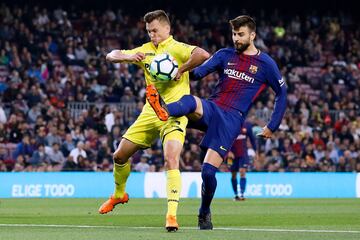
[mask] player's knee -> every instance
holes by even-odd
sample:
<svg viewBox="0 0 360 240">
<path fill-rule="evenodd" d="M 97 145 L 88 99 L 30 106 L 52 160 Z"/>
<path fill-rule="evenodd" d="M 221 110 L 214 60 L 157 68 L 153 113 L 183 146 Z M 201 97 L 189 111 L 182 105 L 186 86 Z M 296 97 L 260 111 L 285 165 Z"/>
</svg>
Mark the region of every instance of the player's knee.
<svg viewBox="0 0 360 240">
<path fill-rule="evenodd" d="M 198 97 L 194 97 L 194 98 L 196 102 L 196 106 L 195 113 L 198 114 L 202 116 L 203 114 L 202 102 L 200 98 Z"/>
<path fill-rule="evenodd" d="M 127 162 L 129 160 L 125 158 L 121 153 L 117 152 L 116 151 L 113 155 L 113 159 L 114 163 L 119 164 L 123 164 Z"/>
<path fill-rule="evenodd" d="M 164 158 L 166 162 L 167 168 L 170 169 L 177 169 L 179 164 L 178 162 L 178 158 L 172 154 L 164 154 Z"/>
<path fill-rule="evenodd" d="M 203 167 L 202 170 L 201 174 L 202 178 L 204 181 L 212 178 L 215 178 L 216 171 L 212 170 L 214 169 L 208 169 L 210 168 Z"/>
</svg>

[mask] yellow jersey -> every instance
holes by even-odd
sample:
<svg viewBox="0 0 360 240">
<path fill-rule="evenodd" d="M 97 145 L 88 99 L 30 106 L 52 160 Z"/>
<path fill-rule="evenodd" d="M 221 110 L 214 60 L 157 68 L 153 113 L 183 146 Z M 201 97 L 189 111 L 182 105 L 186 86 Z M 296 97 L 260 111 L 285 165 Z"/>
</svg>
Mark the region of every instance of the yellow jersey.
<svg viewBox="0 0 360 240">
<path fill-rule="evenodd" d="M 168 53 L 175 58 L 180 68 L 189 58 L 192 52 L 197 46 L 190 45 L 180 42 L 176 41 L 172 36 L 168 36 L 170 37 L 158 44 L 158 48 L 151 42 L 146 43 L 139 47 L 129 50 L 121 50 L 122 53 L 131 55 L 136 53 L 141 52 L 145 54 L 145 59 L 140 62 L 130 62 L 138 65 L 143 69 L 145 76 L 146 85 L 154 84 L 163 99 L 167 103 L 178 101 L 183 95 L 190 94 L 189 77 L 189 73 L 185 72 L 178 81 L 158 81 L 153 78 L 150 74 L 149 70 L 151 61 L 156 55 L 164 53 Z"/>
</svg>

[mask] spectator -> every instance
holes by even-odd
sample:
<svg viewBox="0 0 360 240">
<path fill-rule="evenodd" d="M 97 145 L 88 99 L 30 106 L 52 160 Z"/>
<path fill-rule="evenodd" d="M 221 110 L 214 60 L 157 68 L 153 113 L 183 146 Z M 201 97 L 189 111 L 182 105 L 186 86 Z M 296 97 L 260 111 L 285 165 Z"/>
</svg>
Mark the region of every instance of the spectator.
<svg viewBox="0 0 360 240">
<path fill-rule="evenodd" d="M 38 147 L 38 149 L 34 151 L 32 156 L 29 160 L 28 162 L 32 168 L 37 168 L 41 171 L 44 171 L 46 168 L 49 163 L 50 165 L 50 160 L 48 155 L 45 151 L 45 145 L 43 144 L 39 144 Z"/>
<path fill-rule="evenodd" d="M 1 124 L 5 124 L 7 122 L 7 118 L 3 107 L 0 103 L 0 122 Z"/>
<path fill-rule="evenodd" d="M 72 138 L 71 134 L 66 134 L 65 141 L 62 143 L 61 150 L 64 156 L 67 157 L 70 153 L 75 147 L 75 145 L 72 139 Z"/>
<path fill-rule="evenodd" d="M 45 139 L 46 142 L 48 146 L 54 146 L 55 143 L 59 144 L 58 145 L 59 147 L 59 145 L 62 141 L 59 135 L 58 134 L 58 128 L 56 126 L 52 126 L 51 125 L 50 130 Z"/>
<path fill-rule="evenodd" d="M 13 153 L 13 159 L 17 159 L 19 155 L 31 157 L 29 156 L 32 156 L 34 151 L 34 147 L 30 144 L 30 136 L 25 134 L 21 142 L 17 144 L 17 145 Z"/>
<path fill-rule="evenodd" d="M 75 163 L 76 164 L 78 164 L 78 156 L 80 155 L 85 158 L 87 157 L 87 155 L 84 149 L 84 143 L 81 141 L 79 141 L 76 146 L 78 146 L 72 150 L 71 151 L 69 155 L 70 155 Z"/>
<path fill-rule="evenodd" d="M 63 154 L 60 150 L 60 146 L 59 143 L 55 142 L 52 145 L 52 147 L 49 152 L 48 155 L 50 162 L 53 167 L 53 171 L 60 171 L 62 167 L 65 162 L 65 158 Z"/>
<path fill-rule="evenodd" d="M 106 63 L 103 56 L 110 48 L 130 48 L 144 38 L 145 34 L 136 27 L 127 33 L 121 25 L 133 21 L 135 26 L 143 24 L 136 15 L 123 11 L 118 14 L 109 10 L 99 11 L 71 9 L 70 13 L 60 8 L 53 9 L 34 7 L 27 5 L 16 7 L 8 2 L 0 14 L 3 24 L 0 28 L 0 142 L 7 145 L 16 144 L 15 150 L 8 151 L 11 164 L 1 162 L 2 169 L 6 166 L 7 171 L 34 171 L 42 168 L 27 166 L 36 146 L 43 144 L 47 148 L 57 142 L 63 155 L 67 157 L 79 141 L 90 141 L 89 152 L 95 156 L 82 159 L 82 164 L 76 164 L 78 158 L 65 160 L 66 170 L 81 170 L 82 166 L 92 171 L 96 169 L 107 171 L 110 166 L 105 159 L 111 159 L 111 154 L 117 147 L 123 132 L 136 118 L 143 105 L 145 86 L 143 79 L 143 70 L 135 66 L 111 64 Z M 326 12 L 306 13 L 303 17 L 293 16 L 289 22 L 281 12 L 275 17 L 264 11 L 257 16 L 259 28 L 256 43 L 260 48 L 266 48 L 279 64 L 288 88 L 288 114 L 281 123 L 280 130 L 273 139 L 259 142 L 259 160 L 255 162 L 252 171 L 335 171 L 360 171 L 359 153 L 360 149 L 360 61 L 358 32 L 354 14 L 343 14 L 340 10 L 330 18 Z M 213 52 L 231 42 L 230 36 L 223 34 L 223 19 L 235 14 L 235 8 L 221 13 L 212 10 L 213 6 L 209 5 L 204 12 L 212 13 L 203 27 L 202 14 L 189 8 L 189 18 L 177 22 L 173 34 L 176 39 L 202 46 Z M 199 171 L 199 131 L 188 130 L 181 165 L 184 170 Z M 254 109 L 247 117 L 255 116 L 259 126 L 271 116 L 269 103 L 274 99 L 274 94 L 265 94 L 256 100 Z M 215 73 L 198 82 L 192 82 L 191 92 L 201 97 L 207 97 L 218 77 Z M 154 145 L 149 164 L 151 169 L 162 170 L 159 166 L 163 160 L 157 156 L 162 152 L 161 142 Z M 104 101 L 107 105 L 100 114 L 94 107 L 82 113 L 71 106 L 75 100 L 101 109 Z M 265 161 L 272 159 L 274 147 L 278 149 L 281 160 L 281 165 Z M 174 9 L 173 15 L 182 14 L 182 9 Z M 88 25 L 93 19 L 97 19 L 96 24 Z M 209 34 L 199 34 L 197 28 Z M 107 141 L 108 147 L 99 143 Z M 44 171 L 51 169 L 47 166 Z"/>
<path fill-rule="evenodd" d="M 147 161 L 148 161 L 148 160 L 150 156 L 146 154 L 143 154 L 140 159 L 140 162 L 135 165 L 134 170 L 138 172 L 148 172 L 150 168 L 150 166 Z"/>
</svg>

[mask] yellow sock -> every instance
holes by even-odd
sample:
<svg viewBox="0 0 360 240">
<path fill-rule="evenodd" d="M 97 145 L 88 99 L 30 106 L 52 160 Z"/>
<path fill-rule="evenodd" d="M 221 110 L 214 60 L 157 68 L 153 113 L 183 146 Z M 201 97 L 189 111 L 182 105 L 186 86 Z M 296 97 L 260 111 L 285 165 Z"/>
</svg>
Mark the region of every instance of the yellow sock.
<svg viewBox="0 0 360 240">
<path fill-rule="evenodd" d="M 176 216 L 177 212 L 177 207 L 178 207 L 181 189 L 181 177 L 180 172 L 177 168 L 173 170 L 168 170 L 167 173 L 167 190 L 168 208 L 167 215 L 171 215 Z"/>
<path fill-rule="evenodd" d="M 127 179 L 130 173 L 130 165 L 129 161 L 126 163 L 121 165 L 119 164 L 114 163 L 113 173 L 115 184 L 114 197 L 117 198 L 121 198 L 124 196 Z"/>
</svg>

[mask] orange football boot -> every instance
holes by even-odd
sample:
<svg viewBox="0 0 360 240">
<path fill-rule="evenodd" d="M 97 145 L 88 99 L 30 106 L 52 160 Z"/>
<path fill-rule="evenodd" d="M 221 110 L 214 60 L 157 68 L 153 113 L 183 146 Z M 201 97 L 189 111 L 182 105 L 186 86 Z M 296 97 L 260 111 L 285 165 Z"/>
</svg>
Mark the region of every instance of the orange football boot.
<svg viewBox="0 0 360 240">
<path fill-rule="evenodd" d="M 100 206 L 99 210 L 98 210 L 100 214 L 105 214 L 113 210 L 116 205 L 119 204 L 124 204 L 128 202 L 129 200 L 129 196 L 126 192 L 122 198 L 114 198 L 113 194 L 106 202 L 105 202 Z"/>
<path fill-rule="evenodd" d="M 158 117 L 161 121 L 167 121 L 169 117 L 169 114 L 165 103 L 158 92 L 154 85 L 148 85 L 146 88 L 146 97 L 149 103 L 155 112 Z"/>
<path fill-rule="evenodd" d="M 170 215 L 169 214 L 166 218 L 166 225 L 165 227 L 168 232 L 176 232 L 179 228 L 179 226 L 177 222 L 176 216 Z"/>
</svg>

